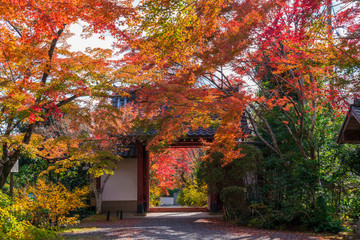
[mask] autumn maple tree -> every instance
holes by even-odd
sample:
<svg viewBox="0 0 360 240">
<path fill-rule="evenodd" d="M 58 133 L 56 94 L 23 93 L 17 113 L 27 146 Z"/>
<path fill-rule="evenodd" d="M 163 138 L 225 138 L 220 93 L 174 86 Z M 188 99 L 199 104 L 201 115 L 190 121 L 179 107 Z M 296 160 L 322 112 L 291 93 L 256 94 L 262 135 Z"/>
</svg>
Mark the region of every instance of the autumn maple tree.
<svg viewBox="0 0 360 240">
<path fill-rule="evenodd" d="M 0 26 L 1 30 L 0 39 L 0 87 L 1 91 L 0 102 L 1 115 L 0 119 L 1 133 L 0 187 L 3 187 L 12 167 L 22 154 L 32 155 L 37 143 L 32 138 L 35 130 L 41 122 L 45 122 L 50 118 L 60 118 L 63 113 L 76 115 L 76 103 L 80 99 L 86 102 L 77 106 L 90 106 L 93 99 L 99 99 L 110 94 L 110 90 L 117 92 L 117 88 L 113 87 L 116 75 L 114 61 L 109 60 L 112 56 L 112 50 L 97 48 L 93 49 L 89 48 L 84 52 L 72 51 L 66 41 L 72 35 L 70 28 L 72 24 L 81 24 L 83 28 L 83 34 L 89 37 L 95 33 L 102 35 L 109 34 L 120 39 L 123 35 L 121 17 L 127 16 L 131 14 L 129 2 L 123 1 L 94 0 L 88 1 L 27 1 L 4 0 L 0 2 Z"/>
<path fill-rule="evenodd" d="M 167 194 L 167 190 L 171 190 L 175 188 L 181 188 L 185 186 L 190 184 L 191 179 L 196 167 L 196 165 L 200 159 L 201 155 L 201 149 L 183 148 L 170 148 L 165 151 L 150 155 L 151 162 L 150 164 L 151 168 L 152 182 L 151 184 L 155 186 L 160 189 L 163 194 Z"/>
<path fill-rule="evenodd" d="M 301 225 L 318 229 L 340 231 L 336 221 L 342 213 L 347 211 L 344 206 L 340 207 L 342 184 L 336 176 L 348 176 L 345 168 L 340 171 L 342 146 L 334 146 L 336 134 L 334 129 L 339 128 L 339 117 L 355 97 L 359 97 L 359 3 L 355 1 L 306 0 L 222 1 L 156 1 L 139 2 L 136 18 L 129 19 L 127 32 L 132 36 L 128 43 L 129 47 L 125 53 L 128 68 L 139 73 L 132 76 L 142 82 L 142 88 L 137 91 L 137 100 L 144 108 L 144 114 L 158 112 L 154 117 L 145 118 L 143 123 L 157 130 L 157 135 L 150 140 L 150 147 L 167 147 L 185 137 L 189 130 L 213 128 L 218 129 L 211 143 L 203 142 L 207 147 L 207 160 L 211 162 L 217 152 L 225 169 L 233 159 L 238 159 L 247 151 L 241 151 L 243 141 L 255 141 L 261 146 L 265 157 L 261 162 L 259 184 L 253 184 L 261 190 L 260 194 L 249 186 L 244 186 L 249 193 L 237 196 L 255 202 L 253 209 L 258 215 L 250 222 L 263 227 L 272 227 Z M 251 135 L 240 125 L 243 117 L 247 119 Z M 331 203 L 336 211 L 327 210 Z M 335 205 L 335 191 L 339 194 Z"/>
<path fill-rule="evenodd" d="M 356 19 L 358 19 L 358 4 L 350 1 L 340 1 L 336 15 L 332 16 L 331 1 L 283 1 L 144 1 L 137 7 L 139 18 L 131 19 L 129 31 L 133 36 L 129 43 L 133 50 L 127 52 L 128 63 L 138 66 L 139 72 L 137 77 L 144 87 L 139 92 L 139 102 L 150 112 L 165 106 L 167 110 L 160 113 L 157 118 L 149 118 L 149 122 L 157 127 L 159 134 L 149 143 L 162 145 L 173 142 L 185 135 L 191 129 L 217 127 L 214 141 L 210 144 L 208 153 L 219 151 L 223 152 L 225 162 L 242 155 L 234 147 L 246 137 L 240 124 L 241 117 L 245 114 L 252 130 L 261 142 L 281 158 L 284 154 L 276 136 L 276 130 L 269 122 L 270 118 L 275 119 L 287 133 L 302 157 L 316 159 L 314 133 L 322 109 L 338 109 L 346 104 L 344 95 L 355 97 L 359 91 L 357 78 L 348 76 L 347 72 L 356 72 L 358 55 L 357 51 L 358 41 Z"/>
<path fill-rule="evenodd" d="M 102 197 L 105 186 L 111 175 L 114 174 L 118 162 L 122 160 L 121 153 L 127 150 L 128 146 L 136 142 L 137 136 L 134 132 L 134 120 L 139 117 L 140 112 L 137 106 L 131 103 L 127 104 L 118 109 L 105 103 L 103 104 L 99 104 L 99 108 L 91 114 L 92 116 L 91 127 L 89 130 L 90 136 L 92 137 L 90 141 L 82 147 L 84 154 L 80 162 L 84 162 L 90 167 L 88 173 L 92 175 L 93 181 L 91 187 L 96 199 L 96 213 L 100 214 L 102 210 Z M 101 177 L 101 185 L 96 188 L 96 179 Z M 108 116 L 105 119 L 104 116 Z"/>
</svg>

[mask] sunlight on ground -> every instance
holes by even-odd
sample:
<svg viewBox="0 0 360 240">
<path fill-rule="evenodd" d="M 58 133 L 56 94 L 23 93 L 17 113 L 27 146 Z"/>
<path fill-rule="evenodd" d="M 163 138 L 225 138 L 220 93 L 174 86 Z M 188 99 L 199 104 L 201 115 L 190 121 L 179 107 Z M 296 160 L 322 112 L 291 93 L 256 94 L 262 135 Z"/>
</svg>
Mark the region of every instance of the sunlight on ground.
<svg viewBox="0 0 360 240">
<path fill-rule="evenodd" d="M 74 227 L 76 228 L 72 228 L 66 229 L 62 232 L 65 233 L 87 233 L 91 232 L 102 231 L 96 227 L 88 227 L 78 228 Z"/>
</svg>

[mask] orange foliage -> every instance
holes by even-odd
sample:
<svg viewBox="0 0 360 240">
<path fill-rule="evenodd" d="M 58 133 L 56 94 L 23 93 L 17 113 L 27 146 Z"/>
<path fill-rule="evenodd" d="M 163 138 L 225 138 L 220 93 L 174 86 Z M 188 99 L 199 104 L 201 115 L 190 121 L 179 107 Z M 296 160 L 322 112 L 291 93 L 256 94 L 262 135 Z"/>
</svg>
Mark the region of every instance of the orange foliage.
<svg viewBox="0 0 360 240">
<path fill-rule="evenodd" d="M 1 162 L 5 164 L 0 166 L 0 187 L 3 186 L 11 168 L 21 154 L 31 151 L 28 147 L 35 129 L 42 122 L 46 121 L 51 117 L 58 119 L 65 113 L 77 114 L 75 101 L 84 96 L 89 96 L 93 99 L 107 96 L 109 90 L 117 91 L 113 84 L 119 80 L 114 78 L 116 70 L 116 61 L 112 60 L 113 51 L 109 49 L 89 48 L 84 52 L 71 51 L 67 40 L 73 35 L 70 31 L 73 24 L 83 24 L 83 35 L 89 37 L 96 33 L 103 35 L 108 34 L 121 38 L 125 36 L 121 28 L 123 24 L 119 18 L 132 15 L 131 3 L 126 0 L 122 1 L 96 0 L 73 1 L 61 0 L 54 1 L 36 0 L 3 0 L 0 4 L 0 88 L 1 93 L 0 102 L 1 114 L 0 118 L 1 132 Z M 19 126 L 24 134 L 20 135 Z"/>
<path fill-rule="evenodd" d="M 162 194 L 168 194 L 167 190 L 171 190 L 176 188 L 180 188 L 184 185 L 186 185 L 186 181 L 190 181 L 189 176 L 194 170 L 199 156 L 196 156 L 190 153 L 198 150 L 183 148 L 171 148 L 164 152 L 151 155 L 150 160 L 152 180 L 151 187 L 154 188 L 159 188 Z"/>
<path fill-rule="evenodd" d="M 303 138 L 313 142 L 314 129 L 318 112 L 323 108 L 329 106 L 329 101 L 335 110 L 344 103 L 344 92 L 358 97 L 360 86 L 357 70 L 351 70 L 355 77 L 347 76 L 340 69 L 358 69 L 358 34 L 352 23 L 358 26 L 359 12 L 359 4 L 354 4 L 346 9 L 340 9 L 340 13 L 332 19 L 331 27 L 327 13 L 328 1 L 287 0 L 275 1 L 169 1 L 143 1 L 137 9 L 139 13 L 136 18 L 129 19 L 129 32 L 133 37 L 129 42 L 129 50 L 126 55 L 127 64 L 137 66 L 138 75 L 134 74 L 134 78 L 142 81 L 144 86 L 138 93 L 147 114 L 166 105 L 166 110 L 156 117 L 150 119 L 158 130 L 158 135 L 151 140 L 150 146 L 157 145 L 162 146 L 175 142 L 190 129 L 213 126 L 218 128 L 214 141 L 209 144 L 208 154 L 218 151 L 223 152 L 225 163 L 242 156 L 234 147 L 246 136 L 240 126 L 241 116 L 245 111 L 252 129 L 262 142 L 282 158 L 282 154 L 273 131 L 263 115 L 268 114 L 277 119 L 289 133 L 304 158 L 314 158 L 313 146 L 303 146 Z M 331 30 L 341 26 L 345 28 L 354 38 L 345 37 L 336 39 Z M 250 81 L 256 87 L 258 94 L 254 94 L 253 86 L 248 86 Z M 279 115 L 274 114 L 273 109 L 279 109 Z M 261 136 L 260 131 L 267 135 L 266 139 Z"/>
<path fill-rule="evenodd" d="M 88 192 L 88 188 L 76 189 L 72 192 L 68 191 L 64 186 L 60 184 L 46 183 L 42 180 L 40 178 L 35 186 L 30 186 L 19 191 L 15 200 L 16 202 L 14 211 L 22 211 L 21 215 L 25 215 L 25 219 L 29 221 L 36 226 L 45 227 L 68 225 L 71 225 L 77 223 L 77 217 L 68 217 L 69 212 L 85 206 L 84 201 L 84 197 Z"/>
</svg>

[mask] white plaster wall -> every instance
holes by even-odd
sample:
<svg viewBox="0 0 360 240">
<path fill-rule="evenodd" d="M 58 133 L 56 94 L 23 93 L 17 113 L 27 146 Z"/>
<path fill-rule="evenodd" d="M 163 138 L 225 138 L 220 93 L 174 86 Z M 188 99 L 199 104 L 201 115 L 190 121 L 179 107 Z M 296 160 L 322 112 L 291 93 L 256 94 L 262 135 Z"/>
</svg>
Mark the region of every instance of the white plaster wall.
<svg viewBox="0 0 360 240">
<path fill-rule="evenodd" d="M 244 176 L 244 181 L 245 185 L 249 185 L 257 183 L 256 182 L 256 174 L 253 172 L 249 171 L 248 173 L 247 171 L 245 178 Z"/>
<path fill-rule="evenodd" d="M 137 158 L 125 158 L 118 163 L 113 175 L 109 178 L 105 185 L 103 195 L 103 201 L 128 201 L 137 200 Z"/>
</svg>

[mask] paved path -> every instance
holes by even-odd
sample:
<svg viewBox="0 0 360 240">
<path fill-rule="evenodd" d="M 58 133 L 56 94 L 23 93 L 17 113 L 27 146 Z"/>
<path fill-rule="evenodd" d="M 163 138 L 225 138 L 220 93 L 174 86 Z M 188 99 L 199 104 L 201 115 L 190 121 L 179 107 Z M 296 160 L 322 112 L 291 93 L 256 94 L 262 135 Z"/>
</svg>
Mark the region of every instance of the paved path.
<svg viewBox="0 0 360 240">
<path fill-rule="evenodd" d="M 82 223 L 78 229 L 74 227 L 73 232 L 67 232 L 63 234 L 65 239 L 84 239 L 88 240 L 97 239 L 143 239 L 147 240 L 154 239 L 184 239 L 188 240 L 195 239 L 207 239 L 211 240 L 218 239 L 263 240 L 277 240 L 316 239 L 323 239 L 325 238 L 296 233 L 290 233 L 262 230 L 243 227 L 235 227 L 227 224 L 221 221 L 221 217 L 215 217 L 206 213 L 153 213 L 141 218 L 130 218 L 108 222 L 104 221 L 88 222 Z"/>
</svg>

